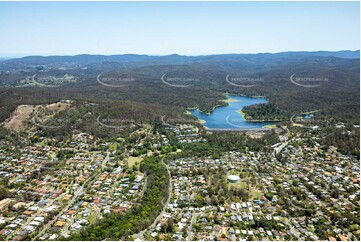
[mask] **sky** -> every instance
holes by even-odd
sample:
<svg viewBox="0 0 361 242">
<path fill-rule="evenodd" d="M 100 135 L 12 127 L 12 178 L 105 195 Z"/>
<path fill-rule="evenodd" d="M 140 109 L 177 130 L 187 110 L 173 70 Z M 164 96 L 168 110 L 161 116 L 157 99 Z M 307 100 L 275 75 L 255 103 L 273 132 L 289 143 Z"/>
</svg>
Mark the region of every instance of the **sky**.
<svg viewBox="0 0 361 242">
<path fill-rule="evenodd" d="M 125 54 L 130 53 L 139 54 L 164 55 L 176 53 L 183 55 L 205 55 L 209 54 L 282 52 L 286 51 L 349 50 L 358 50 L 360 45 L 360 2 L 31 2 L 0 2 L 0 57 L 17 57 L 29 55 L 61 55 L 90 54 Z"/>
</svg>

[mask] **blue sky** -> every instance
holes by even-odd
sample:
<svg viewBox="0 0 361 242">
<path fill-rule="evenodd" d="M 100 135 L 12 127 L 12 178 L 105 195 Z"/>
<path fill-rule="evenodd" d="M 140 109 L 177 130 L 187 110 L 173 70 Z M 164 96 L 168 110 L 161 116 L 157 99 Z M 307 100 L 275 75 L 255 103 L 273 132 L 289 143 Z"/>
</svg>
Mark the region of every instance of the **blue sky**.
<svg viewBox="0 0 361 242">
<path fill-rule="evenodd" d="M 360 41 L 360 10 L 359 2 L 37 2 L 33 3 L 19 2 L 0 2 L 0 55 L 9 57 L 29 55 L 69 55 L 85 53 L 92 54 L 122 54 L 129 53 L 162 55 L 176 53 L 186 55 L 233 53 L 246 53 L 300 51 L 359 49 Z"/>
</svg>

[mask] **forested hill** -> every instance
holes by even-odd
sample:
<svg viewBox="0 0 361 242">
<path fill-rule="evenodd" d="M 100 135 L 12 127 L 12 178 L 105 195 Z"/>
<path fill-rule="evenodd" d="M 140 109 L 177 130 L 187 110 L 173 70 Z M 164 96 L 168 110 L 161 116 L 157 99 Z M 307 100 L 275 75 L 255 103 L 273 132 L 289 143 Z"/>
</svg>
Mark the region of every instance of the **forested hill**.
<svg viewBox="0 0 361 242">
<path fill-rule="evenodd" d="M 333 52 L 329 51 L 303 52 L 286 52 L 271 54 L 273 53 L 245 54 L 227 54 L 215 55 L 193 56 L 184 56 L 175 54 L 163 56 L 139 55 L 134 54 L 114 55 L 89 55 L 85 54 L 72 56 L 30 56 L 2 61 L 2 66 L 21 64 L 43 65 L 50 64 L 69 64 L 74 63 L 82 65 L 105 62 L 117 62 L 123 64 L 138 66 L 147 65 L 159 65 L 170 64 L 170 65 L 191 63 L 196 62 L 223 62 L 228 61 L 232 62 L 235 61 L 241 63 L 247 63 L 250 65 L 259 65 L 290 59 L 298 60 L 309 57 L 320 56 L 326 57 L 328 56 L 342 58 L 351 58 L 355 59 L 360 58 L 360 50 L 354 51 L 337 51 Z"/>
<path fill-rule="evenodd" d="M 98 55 L 54 56 L 44 57 L 36 56 L 0 61 L 0 121 L 6 120 L 19 104 L 42 104 L 67 99 L 98 103 L 102 102 L 129 101 L 159 107 L 163 110 L 178 110 L 178 118 L 184 118 L 184 112 L 186 107 L 198 107 L 207 113 L 217 105 L 224 105 L 225 93 L 253 96 L 265 96 L 272 106 L 260 106 L 252 107 L 251 119 L 259 119 L 265 112 L 274 118 L 287 119 L 296 114 L 316 110 L 321 110 L 319 117 L 355 124 L 359 124 L 360 62 L 360 51 L 348 51 L 332 52 L 320 51 L 318 52 L 295 52 L 251 54 L 236 54 L 193 56 L 170 55 L 166 56 L 128 55 L 114 55 L 110 56 Z M 161 79 L 165 76 L 170 79 L 195 80 L 191 83 L 185 82 L 183 87 L 169 85 Z M 125 79 L 134 78 L 134 82 L 121 85 L 111 80 Z M 107 81 L 100 83 L 97 78 L 101 74 Z M 291 80 L 292 75 L 297 82 Z M 312 88 L 304 87 L 310 84 Z M 174 117 L 173 113 L 167 114 Z"/>
</svg>

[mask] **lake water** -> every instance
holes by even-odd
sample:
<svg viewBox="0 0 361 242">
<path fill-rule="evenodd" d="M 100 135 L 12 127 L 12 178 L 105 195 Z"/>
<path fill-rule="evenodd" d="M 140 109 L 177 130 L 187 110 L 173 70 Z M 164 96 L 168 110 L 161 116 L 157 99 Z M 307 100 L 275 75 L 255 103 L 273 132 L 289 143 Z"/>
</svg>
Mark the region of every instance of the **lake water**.
<svg viewBox="0 0 361 242">
<path fill-rule="evenodd" d="M 226 98 L 235 100 L 234 102 L 230 101 L 228 106 L 221 107 L 217 107 L 209 114 L 203 113 L 196 109 L 189 110 L 190 113 L 199 119 L 205 121 L 203 124 L 207 129 L 222 130 L 238 130 L 257 129 L 262 128 L 267 125 L 275 124 L 275 122 L 249 122 L 245 121 L 241 114 L 236 111 L 243 109 L 243 107 L 255 104 L 267 103 L 268 101 L 264 98 L 254 98 L 242 96 L 234 96 L 230 95 Z"/>
</svg>

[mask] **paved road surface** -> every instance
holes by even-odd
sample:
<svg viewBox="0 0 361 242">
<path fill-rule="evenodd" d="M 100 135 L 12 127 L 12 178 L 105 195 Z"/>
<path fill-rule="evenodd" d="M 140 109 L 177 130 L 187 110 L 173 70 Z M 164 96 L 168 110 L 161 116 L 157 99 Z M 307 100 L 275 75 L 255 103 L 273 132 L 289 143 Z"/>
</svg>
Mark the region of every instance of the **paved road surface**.
<svg viewBox="0 0 361 242">
<path fill-rule="evenodd" d="M 110 156 L 109 158 L 110 153 L 111 152 L 107 151 L 107 155 L 103 161 L 101 167 L 102 172 L 103 170 L 104 169 L 106 164 L 109 160 Z"/>
<path fill-rule="evenodd" d="M 192 241 L 192 237 L 193 233 L 192 228 L 193 230 L 193 225 L 196 221 L 197 217 L 199 214 L 200 213 L 193 213 L 192 216 L 191 222 L 188 228 L 188 236 L 187 240 L 190 241 Z"/>
</svg>

